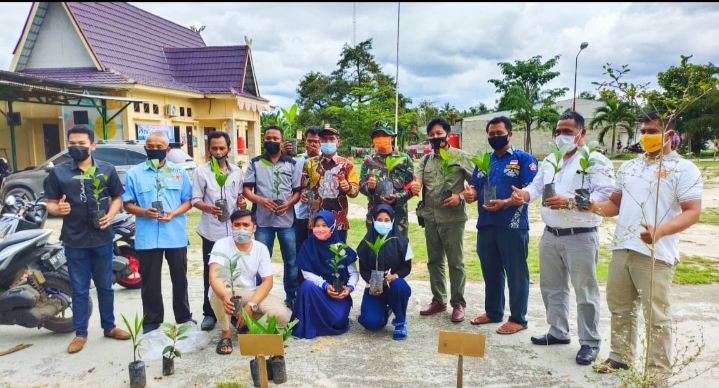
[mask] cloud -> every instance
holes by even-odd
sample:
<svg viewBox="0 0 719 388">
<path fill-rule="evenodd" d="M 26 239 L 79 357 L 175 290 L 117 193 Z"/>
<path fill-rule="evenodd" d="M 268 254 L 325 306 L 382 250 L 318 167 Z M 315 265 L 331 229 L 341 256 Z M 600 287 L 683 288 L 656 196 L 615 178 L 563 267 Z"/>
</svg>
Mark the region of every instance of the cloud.
<svg viewBox="0 0 719 388">
<path fill-rule="evenodd" d="M 497 62 L 525 60 L 539 54 L 545 61 L 556 55 L 562 55 L 555 69 L 562 74 L 546 87 L 569 87 L 566 98 L 572 98 L 575 61 L 581 41 L 589 42 L 589 47 L 578 56 L 577 92 L 596 90 L 591 81 L 605 81 L 602 65 L 612 63 L 615 67 L 626 63 L 632 69 L 627 81 L 656 83 L 656 74 L 679 62 L 680 54 L 693 55 L 693 63 L 719 62 L 719 4 L 713 3 L 402 3 L 400 19 L 399 76 L 400 91 L 417 103 L 423 99 L 436 100 L 440 105 L 447 101 L 461 110 L 482 102 L 492 108 L 499 97 L 487 80 L 502 77 Z M 261 93 L 277 106 L 289 106 L 295 100 L 298 81 L 310 71 L 329 73 L 334 70 L 343 46 L 353 42 L 353 3 L 174 3 L 170 6 L 151 2 L 132 4 L 182 25 L 206 25 L 203 37 L 208 45 L 226 45 L 243 44 L 245 35 L 253 39 L 253 57 Z M 397 3 L 356 3 L 356 24 L 357 42 L 373 38 L 373 54 L 387 74 L 396 75 Z M 0 7 L 0 22 L 4 26 L 0 41 L 0 67 L 8 69 L 13 51 L 31 3 L 3 3 Z"/>
</svg>

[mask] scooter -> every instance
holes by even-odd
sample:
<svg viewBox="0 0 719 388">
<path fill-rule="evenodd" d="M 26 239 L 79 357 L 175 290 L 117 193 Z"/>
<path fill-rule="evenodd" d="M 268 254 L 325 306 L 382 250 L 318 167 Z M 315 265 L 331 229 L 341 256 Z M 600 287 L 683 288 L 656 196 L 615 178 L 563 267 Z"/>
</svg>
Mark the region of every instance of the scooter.
<svg viewBox="0 0 719 388">
<path fill-rule="evenodd" d="M 116 257 L 123 257 L 128 260 L 129 270 L 123 270 L 123 276 L 118 276 L 117 283 L 126 288 L 131 289 L 137 289 L 141 288 L 142 278 L 139 272 L 139 262 L 137 258 L 137 253 L 135 249 L 135 216 L 127 213 L 120 213 L 114 217 L 111 223 L 112 228 L 115 233 L 114 244 L 114 253 Z"/>
</svg>

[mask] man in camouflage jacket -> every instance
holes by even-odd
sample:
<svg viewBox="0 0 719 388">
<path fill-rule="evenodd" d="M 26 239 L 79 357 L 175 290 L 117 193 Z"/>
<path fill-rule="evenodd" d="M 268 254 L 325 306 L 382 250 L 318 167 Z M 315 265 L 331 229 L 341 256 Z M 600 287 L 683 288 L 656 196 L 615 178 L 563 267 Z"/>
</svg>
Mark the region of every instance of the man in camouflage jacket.
<svg viewBox="0 0 719 388">
<path fill-rule="evenodd" d="M 367 230 L 373 229 L 372 211 L 375 206 L 383 203 L 392 206 L 396 215 L 397 224 L 402 234 L 406 236 L 408 232 L 408 214 L 407 201 L 411 198 L 410 185 L 414 177 L 414 167 L 411 158 L 405 153 L 393 149 L 392 144 L 396 136 L 387 122 L 377 121 L 371 136 L 376 152 L 365 157 L 360 172 L 360 192 L 368 197 Z M 392 188 L 386 187 L 387 192 L 391 194 L 387 197 L 382 196 L 382 183 L 389 176 L 392 183 Z M 388 172 L 388 163 L 391 170 Z"/>
</svg>

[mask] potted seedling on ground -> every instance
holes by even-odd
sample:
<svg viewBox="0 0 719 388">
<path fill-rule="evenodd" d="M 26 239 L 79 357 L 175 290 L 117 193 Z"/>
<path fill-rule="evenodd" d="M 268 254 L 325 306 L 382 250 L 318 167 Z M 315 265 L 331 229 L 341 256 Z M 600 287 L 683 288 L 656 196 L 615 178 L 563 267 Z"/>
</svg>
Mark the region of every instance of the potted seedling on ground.
<svg viewBox="0 0 719 388">
<path fill-rule="evenodd" d="M 280 184 L 280 175 L 281 171 L 280 169 L 280 165 L 275 165 L 270 161 L 263 158 L 259 160 L 261 160 L 262 164 L 266 166 L 271 169 L 274 176 L 272 192 L 276 198 L 272 201 L 278 206 L 281 206 L 285 202 L 279 198 L 281 193 L 279 188 Z M 276 210 L 274 215 L 280 215 Z"/>
<path fill-rule="evenodd" d="M 479 172 L 483 173 L 486 178 L 486 183 L 483 190 L 484 198 L 484 205 L 489 207 L 493 206 L 492 205 L 491 201 L 496 199 L 496 186 L 491 185 L 490 181 L 491 165 L 491 152 L 486 152 L 478 151 L 476 156 L 469 160 L 477 167 Z"/>
<path fill-rule="evenodd" d="M 442 158 L 442 162 L 440 167 L 443 178 L 443 190 L 440 196 L 441 203 L 452 196 L 451 186 L 451 182 L 454 176 L 454 172 L 450 166 L 451 162 L 454 160 L 459 160 L 460 157 L 456 155 L 450 155 L 445 149 L 441 148 L 440 151 L 440 157 Z"/>
<path fill-rule="evenodd" d="M 555 185 L 555 180 L 556 176 L 563 168 L 559 166 L 561 161 L 567 152 L 569 146 L 565 144 L 559 149 L 556 144 L 550 144 L 551 155 L 555 156 L 553 160 L 548 158 L 547 161 L 553 168 L 554 172 L 553 174 L 551 183 L 545 184 L 543 188 L 542 197 L 542 203 L 547 199 L 556 196 Z"/>
<path fill-rule="evenodd" d="M 344 259 L 346 255 L 345 249 L 348 245 L 341 243 L 330 244 L 330 249 L 335 255 L 334 259 L 327 260 L 329 264 L 333 270 L 333 274 L 335 278 L 332 284 L 334 291 L 339 294 L 343 292 L 344 282 L 339 271 L 344 268 Z"/>
<path fill-rule="evenodd" d="M 84 172 L 72 178 L 81 180 L 84 192 L 84 181 L 88 180 L 92 182 L 93 193 L 96 206 L 96 210 L 93 211 L 93 221 L 94 227 L 99 229 L 101 227 L 100 220 L 106 215 L 106 211 L 101 208 L 101 202 L 109 199 L 108 195 L 101 198 L 103 192 L 107 190 L 107 187 L 100 187 L 103 181 L 107 182 L 108 176 L 101 173 L 96 175 L 96 166 L 91 166 Z"/>
<path fill-rule="evenodd" d="M 138 337 L 143 326 L 144 318 L 139 318 L 137 313 L 134 320 L 134 325 L 131 325 L 125 316 L 121 315 L 127 329 L 130 334 L 133 347 L 133 362 L 129 363 L 128 369 L 130 378 L 130 388 L 144 388 L 146 385 L 146 376 L 145 363 L 140 358 L 138 349 L 142 341 Z"/>
<path fill-rule="evenodd" d="M 576 173 L 581 175 L 581 188 L 575 190 L 575 201 L 579 210 L 589 210 L 590 206 L 590 192 L 588 188 L 584 188 L 586 176 L 591 174 L 589 170 L 597 164 L 604 165 L 603 161 L 595 158 L 593 159 L 590 158 L 591 154 L 597 149 L 598 142 L 594 141 L 588 145 L 588 150 L 582 147 L 577 149 L 581 156 L 580 163 L 580 169 Z"/>
<path fill-rule="evenodd" d="M 274 383 L 279 384 L 283 383 L 287 381 L 286 365 L 284 356 L 276 356 L 271 357 L 271 368 L 267 369 L 272 371 L 271 373 Z M 286 341 L 291 338 L 295 339 L 298 338 L 292 335 L 292 329 L 299 322 L 298 318 L 293 320 L 284 327 L 278 327 L 277 325 L 275 333 L 282 335 L 284 346 L 287 347 Z"/>
<path fill-rule="evenodd" d="M 151 205 L 157 212 L 160 217 L 164 217 L 164 209 L 163 204 L 161 200 L 164 196 L 164 190 L 166 186 L 165 182 L 168 177 L 167 174 L 171 174 L 173 172 L 172 168 L 166 165 L 160 168 L 158 159 L 149 159 L 147 163 L 156 173 L 156 180 L 155 185 L 156 193 L 156 201 L 153 201 Z"/>
<path fill-rule="evenodd" d="M 229 176 L 229 168 L 228 170 L 228 174 L 222 174 L 219 164 L 216 158 L 212 155 L 211 162 L 211 168 L 214 173 L 216 181 L 220 188 L 220 199 L 215 201 L 215 206 L 222 210 L 222 214 L 217 218 L 221 222 L 227 222 L 230 217 L 229 211 L 226 200 L 224 197 L 224 187 L 227 180 Z"/>
<path fill-rule="evenodd" d="M 175 369 L 174 366 L 174 361 L 175 357 L 181 357 L 181 352 L 176 347 L 178 341 L 183 340 L 188 338 L 184 334 L 191 326 L 188 322 L 179 326 L 167 323 L 162 323 L 163 331 L 168 338 L 173 341 L 172 345 L 166 346 L 163 351 L 162 372 L 164 376 L 168 376 L 174 374 Z"/>
<path fill-rule="evenodd" d="M 380 195 L 386 199 L 387 199 L 394 194 L 394 184 L 391 175 L 392 170 L 403 162 L 403 158 L 398 156 L 387 156 L 385 159 L 385 163 L 387 170 L 387 176 L 380 183 Z M 377 175 L 379 175 L 379 171 L 376 171 Z M 375 178 L 379 180 L 379 176 Z"/>
<path fill-rule="evenodd" d="M 384 278 L 385 278 L 384 270 L 379 268 L 379 253 L 383 245 L 388 241 L 396 237 L 389 237 L 388 239 L 389 234 L 377 237 L 374 243 L 372 243 L 366 240 L 362 240 L 370 247 L 370 249 L 374 252 L 376 261 L 375 269 L 371 270 L 370 285 L 370 290 L 372 293 L 382 291 L 383 287 Z"/>
<path fill-rule="evenodd" d="M 258 320 L 244 310 L 242 308 L 242 312 L 249 335 L 266 334 L 278 334 L 277 332 L 276 317 L 273 316 L 268 319 L 268 314 L 265 314 Z M 253 381 L 255 387 L 260 387 L 260 369 L 256 359 L 252 359 L 250 362 L 250 368 Z M 272 357 L 266 359 L 266 363 L 267 377 L 274 380 Z M 286 379 L 286 372 L 285 374 L 285 381 Z"/>
<path fill-rule="evenodd" d="M 237 295 L 235 289 L 235 282 L 241 275 L 241 271 L 239 266 L 239 262 L 246 253 L 240 251 L 231 258 L 220 252 L 213 252 L 210 254 L 227 259 L 229 263 L 227 266 L 222 266 L 216 269 L 216 272 L 224 282 L 226 287 L 232 295 L 230 299 L 234 305 L 234 311 L 232 315 L 235 317 L 239 316 L 243 310 L 242 305 L 242 300 L 241 296 Z"/>
</svg>

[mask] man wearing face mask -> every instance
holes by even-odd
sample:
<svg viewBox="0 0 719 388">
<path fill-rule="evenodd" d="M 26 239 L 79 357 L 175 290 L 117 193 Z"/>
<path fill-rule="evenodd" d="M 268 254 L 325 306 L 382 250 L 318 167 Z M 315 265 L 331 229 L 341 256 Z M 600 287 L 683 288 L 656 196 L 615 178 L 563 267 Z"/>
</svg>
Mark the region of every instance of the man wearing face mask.
<svg viewBox="0 0 719 388">
<path fill-rule="evenodd" d="M 417 210 L 417 216 L 424 218 L 428 261 L 427 265 L 430 277 L 430 282 L 433 298 L 428 307 L 419 313 L 423 316 L 433 315 L 447 310 L 447 297 L 445 267 L 445 255 L 449 269 L 450 291 L 449 302 L 453 309 L 450 321 L 457 323 L 464 321 L 466 304 L 464 293 L 466 275 L 464 267 L 463 244 L 464 229 L 467 218 L 465 206 L 466 184 L 471 178 L 473 166 L 467 153 L 450 146 L 447 140 L 451 129 L 449 122 L 442 118 L 435 118 L 428 123 L 426 130 L 435 153 L 423 157 L 420 161 L 416 179 L 410 184 L 413 195 L 418 195 L 422 191 L 423 206 Z M 453 158 L 448 164 L 452 174 L 450 181 L 446 182 L 441 169 L 443 160 L 440 154 L 442 148 Z M 450 197 L 442 201 L 441 194 L 448 186 L 452 193 Z"/>
<path fill-rule="evenodd" d="M 135 241 L 140 266 L 139 270 L 143 280 L 141 292 L 144 316 L 143 333 L 157 329 L 165 320 L 161 281 L 163 256 L 167 261 L 172 282 L 173 312 L 177 323 L 193 322 L 188 299 L 187 266 L 187 248 L 188 244 L 186 212 L 191 209 L 192 189 L 191 179 L 184 168 L 165 159 L 170 150 L 168 137 L 163 132 L 151 132 L 144 141 L 148 160 L 158 160 L 159 166 L 156 171 L 150 163 L 138 164 L 127 171 L 125 179 L 126 190 L 122 197 L 126 211 L 136 216 L 136 233 Z M 151 203 L 159 200 L 163 202 L 164 214 L 158 213 Z M 158 180 L 163 184 L 160 193 L 157 189 Z"/>
<path fill-rule="evenodd" d="M 467 197 L 468 202 L 473 202 L 476 198 L 480 204 L 477 225 L 477 251 L 481 265 L 485 284 L 485 313 L 474 318 L 471 323 L 475 325 L 502 322 L 504 318 L 505 298 L 505 275 L 509 292 L 509 305 L 511 313 L 509 320 L 497 329 L 497 334 L 512 334 L 525 329 L 527 325 L 526 316 L 528 305 L 529 283 L 529 272 L 526 260 L 528 255 L 529 227 L 527 208 L 524 203 L 515 201 L 512 197 L 512 186 L 524 188 L 531 183 L 537 172 L 537 160 L 529 153 L 516 149 L 511 145 L 512 131 L 511 121 L 507 117 L 499 116 L 489 121 L 486 127 L 489 145 L 494 150 L 490 158 L 490 172 L 489 177 L 475 167 L 470 184 L 470 193 Z M 484 205 L 484 189 L 487 185 L 496 187 L 496 199 L 490 201 L 491 206 Z"/>
<path fill-rule="evenodd" d="M 243 178 L 242 169 L 228 162 L 228 154 L 231 150 L 231 142 L 230 137 L 226 132 L 216 131 L 208 134 L 208 144 L 211 157 L 215 159 L 222 175 L 226 175 L 226 180 L 222 189 L 218 184 L 216 176 L 211 166 L 212 161 L 198 167 L 194 172 L 192 178 L 192 205 L 203 212 L 197 230 L 202 240 L 203 273 L 204 287 L 203 320 L 201 324 L 201 330 L 212 330 L 217 322 L 208 298 L 209 280 L 209 255 L 215 242 L 221 238 L 231 236 L 232 228 L 229 216 L 238 208 L 246 209 L 246 201 L 242 195 L 243 185 Z M 223 214 L 222 209 L 216 205 L 216 201 L 224 199 L 227 208 L 226 219 L 221 219 Z"/>
<path fill-rule="evenodd" d="M 250 210 L 240 209 L 231 214 L 232 235 L 220 239 L 214 244 L 209 261 L 211 286 L 208 295 L 212 308 L 222 331 L 220 339 L 216 347 L 216 353 L 225 355 L 232 353 L 232 338 L 230 330 L 231 317 L 235 311 L 234 304 L 231 300 L 233 295 L 241 297 L 242 306 L 247 313 L 257 319 L 265 314 L 276 317 L 277 325 L 285 326 L 288 317 L 288 313 L 281 299 L 269 294 L 273 286 L 273 272 L 270 253 L 265 245 L 251 238 L 257 228 L 253 220 L 253 215 Z M 229 268 L 230 262 L 238 257 L 237 270 L 241 275 L 229 286 L 218 272 L 222 267 Z M 237 317 L 236 328 L 240 329 L 245 325 L 244 318 L 241 312 Z M 257 285 L 256 279 L 258 275 L 261 279 L 261 284 Z"/>
<path fill-rule="evenodd" d="M 556 144 L 558 148 L 567 147 L 567 152 L 561 160 L 554 160 L 554 155 L 550 154 L 544 159 L 532 183 L 523 190 L 513 186 L 515 202 L 531 202 L 542 197 L 543 186 L 554 182 L 556 195 L 545 200 L 541 209 L 541 215 L 546 227 L 539 243 L 540 277 L 540 287 L 546 311 L 547 322 L 550 326 L 548 333 L 531 337 L 532 343 L 539 345 L 570 344 L 568 319 L 569 307 L 569 279 L 572 284 L 576 295 L 577 307 L 577 324 L 580 348 L 575 361 L 582 365 L 589 365 L 594 362 L 599 351 L 601 340 L 599 330 L 600 294 L 596 276 L 596 264 L 598 260 L 600 243 L 598 229 L 603 217 L 589 213 L 579 212 L 574 205 L 575 190 L 582 188 L 582 178 L 575 172 L 580 170 L 581 154 L 576 151 L 578 147 L 586 148 L 583 141 L 586 134 L 583 117 L 574 111 L 561 116 L 556 127 Z M 589 169 L 584 188 L 589 188 L 591 200 L 601 202 L 609 199 L 614 187 L 614 174 L 611 162 L 599 152 L 593 152 L 589 158 L 598 162 Z M 555 176 L 554 163 L 563 168 Z"/>
<path fill-rule="evenodd" d="M 309 189 L 313 191 L 315 200 L 318 204 L 317 210 L 326 210 L 331 212 L 335 218 L 335 224 L 342 241 L 346 242 L 349 227 L 348 214 L 349 207 L 347 197 L 354 198 L 359 194 L 359 184 L 356 170 L 353 163 L 347 159 L 337 155 L 337 149 L 341 142 L 338 128 L 333 124 L 325 124 L 320 133 L 320 143 L 321 156 L 311 158 L 315 174 L 320 177 L 311 187 L 306 187 L 306 177 L 302 177 L 302 186 L 305 191 Z M 305 161 L 305 167 L 310 168 L 310 160 Z M 313 220 L 310 219 L 309 229 L 312 229 Z"/>
<path fill-rule="evenodd" d="M 68 152 L 72 160 L 56 165 L 50 172 L 44 182 L 44 192 L 47 199 L 47 210 L 52 216 L 63 217 L 61 238 L 65 246 L 65 252 L 72 289 L 73 329 L 77 335 L 68 346 L 68 353 L 76 353 L 84 347 L 88 335 L 90 279 L 94 281 L 98 299 L 101 324 L 105 337 L 121 340 L 130 339 L 129 333 L 116 327 L 114 315 L 114 292 L 112 286 L 113 241 L 114 235 L 110 223 L 122 206 L 121 197 L 124 191 L 115 169 L 111 164 L 93 158 L 92 153 L 96 146 L 93 130 L 84 125 L 76 125 L 68 130 Z M 95 167 L 94 177 L 103 176 L 107 179 L 100 179 L 100 185 L 104 190 L 99 205 L 107 214 L 99 220 L 99 228 L 94 226 L 93 213 L 97 209 L 91 181 L 73 178 Z"/>
<path fill-rule="evenodd" d="M 609 200 L 591 203 L 591 212 L 610 217 L 618 216 L 616 229 L 611 247 L 612 257 L 609 265 L 607 283 L 607 302 L 611 315 L 611 350 L 608 358 L 597 368 L 597 372 L 604 373 L 619 369 L 627 369 L 634 360 L 637 333 L 636 310 L 640 303 L 647 320 L 649 308 L 653 311 L 650 324 L 651 332 L 649 342 L 649 367 L 661 376 L 669 376 L 672 363 L 672 340 L 670 296 L 673 275 L 679 256 L 679 233 L 699 221 L 702 196 L 702 178 L 699 169 L 691 162 L 683 158 L 671 149 L 671 141 L 676 131 L 673 118 L 665 119 L 655 113 L 650 113 L 642 119 L 640 142 L 645 153 L 632 160 L 623 163 L 616 174 L 616 184 Z M 654 264 L 649 247 L 654 244 Z M 662 161 L 661 171 L 658 166 L 660 157 Z"/>
<path fill-rule="evenodd" d="M 257 227 L 255 238 L 267 247 L 271 257 L 276 235 L 278 239 L 284 265 L 284 274 L 283 279 L 286 296 L 285 303 L 291 308 L 296 296 L 296 292 L 298 288 L 297 268 L 295 264 L 296 252 L 296 232 L 293 226 L 295 217 L 294 206 L 299 200 L 301 188 L 301 170 L 294 159 L 281 153 L 281 146 L 283 139 L 283 131 L 275 125 L 265 128 L 264 139 L 265 154 L 253 158 L 249 163 L 244 181 L 243 195 L 250 201 L 254 203 L 252 210 L 255 216 Z"/>
<path fill-rule="evenodd" d="M 360 192 L 368 198 L 367 230 L 371 231 L 373 227 L 372 212 L 376 205 L 385 204 L 391 206 L 395 212 L 398 226 L 403 236 L 407 236 L 408 226 L 408 215 L 407 202 L 411 195 L 410 185 L 414 175 L 414 167 L 411 158 L 405 153 L 394 150 L 392 145 L 396 136 L 387 122 L 377 121 L 371 136 L 376 152 L 365 157 L 360 172 Z M 387 178 L 392 186 L 390 195 L 386 198 L 382 196 L 380 184 Z M 396 164 L 392 171 L 388 171 L 386 162 L 394 158 L 402 159 L 400 163 Z"/>
</svg>

